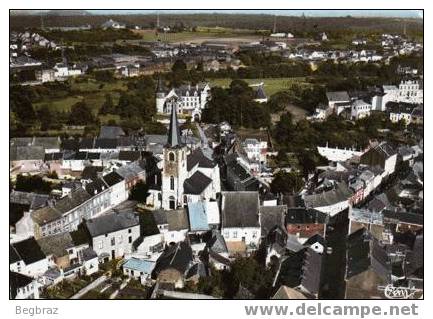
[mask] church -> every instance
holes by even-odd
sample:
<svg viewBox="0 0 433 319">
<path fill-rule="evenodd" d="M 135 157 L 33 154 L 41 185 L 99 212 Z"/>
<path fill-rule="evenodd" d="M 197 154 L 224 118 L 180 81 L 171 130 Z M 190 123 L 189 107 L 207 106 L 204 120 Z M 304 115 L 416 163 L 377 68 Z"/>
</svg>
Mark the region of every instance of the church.
<svg viewBox="0 0 433 319">
<path fill-rule="evenodd" d="M 221 192 L 219 166 L 212 160 L 205 156 L 200 148 L 190 151 L 181 136 L 177 118 L 177 105 L 173 105 L 171 111 L 169 129 L 167 140 L 163 150 L 162 168 L 160 178 L 155 178 L 155 183 L 149 187 L 149 194 L 146 204 L 150 209 L 158 209 L 171 210 L 186 206 L 192 202 L 216 200 L 217 193 Z"/>
<path fill-rule="evenodd" d="M 156 90 L 156 102 L 157 112 L 163 114 L 170 114 L 173 106 L 176 106 L 179 113 L 190 115 L 193 121 L 201 119 L 201 113 L 206 104 L 210 94 L 210 87 L 208 83 L 200 83 L 194 86 L 190 85 L 183 85 L 177 88 L 174 88 L 170 90 L 166 90 L 160 78 Z"/>
</svg>

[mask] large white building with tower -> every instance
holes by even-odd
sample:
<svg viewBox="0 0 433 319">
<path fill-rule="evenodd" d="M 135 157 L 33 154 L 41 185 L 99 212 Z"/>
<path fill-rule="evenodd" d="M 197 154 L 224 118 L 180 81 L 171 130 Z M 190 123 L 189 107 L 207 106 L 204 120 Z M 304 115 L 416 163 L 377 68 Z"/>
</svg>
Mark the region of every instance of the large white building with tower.
<svg viewBox="0 0 433 319">
<path fill-rule="evenodd" d="M 159 78 L 156 93 L 156 102 L 157 112 L 161 114 L 170 114 L 174 105 L 176 105 L 178 113 L 189 115 L 191 116 L 193 120 L 199 120 L 201 117 L 201 113 L 205 106 L 210 96 L 210 87 L 208 83 L 200 83 L 196 85 L 183 85 L 177 88 L 173 88 L 169 90 L 165 88 L 161 80 Z"/>
</svg>

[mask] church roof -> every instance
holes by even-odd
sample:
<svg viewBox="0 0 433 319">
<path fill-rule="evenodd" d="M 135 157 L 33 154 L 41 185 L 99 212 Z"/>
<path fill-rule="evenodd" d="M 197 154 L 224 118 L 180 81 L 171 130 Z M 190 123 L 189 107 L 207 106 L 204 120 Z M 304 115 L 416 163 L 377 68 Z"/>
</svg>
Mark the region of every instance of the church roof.
<svg viewBox="0 0 433 319">
<path fill-rule="evenodd" d="M 182 142 L 180 136 L 180 131 L 177 118 L 177 107 L 174 105 L 172 109 L 170 120 L 168 137 L 166 146 L 172 148 L 182 146 Z"/>
</svg>

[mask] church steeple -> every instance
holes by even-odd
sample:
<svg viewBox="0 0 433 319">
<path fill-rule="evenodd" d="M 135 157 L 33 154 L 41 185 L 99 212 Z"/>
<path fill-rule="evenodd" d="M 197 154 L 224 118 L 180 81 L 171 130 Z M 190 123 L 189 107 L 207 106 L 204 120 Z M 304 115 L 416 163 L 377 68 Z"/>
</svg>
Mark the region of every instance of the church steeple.
<svg viewBox="0 0 433 319">
<path fill-rule="evenodd" d="M 177 108 L 176 103 L 173 103 L 170 120 L 169 131 L 168 135 L 167 144 L 166 146 L 169 147 L 173 148 L 178 146 L 182 146 L 182 144 L 180 136 L 180 130 L 178 125 L 177 114 Z"/>
</svg>

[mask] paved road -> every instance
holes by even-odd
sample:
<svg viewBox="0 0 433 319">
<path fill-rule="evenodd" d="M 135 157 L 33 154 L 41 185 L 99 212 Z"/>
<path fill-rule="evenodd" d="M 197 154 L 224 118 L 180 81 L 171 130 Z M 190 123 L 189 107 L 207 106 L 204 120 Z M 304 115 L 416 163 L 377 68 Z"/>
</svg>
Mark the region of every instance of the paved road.
<svg viewBox="0 0 433 319">
<path fill-rule="evenodd" d="M 85 287 L 83 288 L 77 293 L 70 298 L 71 299 L 79 299 L 83 296 L 88 292 L 93 289 L 107 280 L 107 276 L 105 275 L 103 275 Z"/>
<path fill-rule="evenodd" d="M 205 134 L 204 133 L 203 129 L 201 127 L 197 122 L 196 125 L 196 126 L 198 130 L 200 136 L 202 147 L 203 148 L 208 148 L 208 140 Z"/>
</svg>

